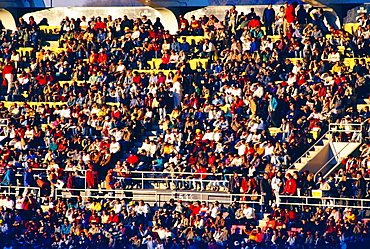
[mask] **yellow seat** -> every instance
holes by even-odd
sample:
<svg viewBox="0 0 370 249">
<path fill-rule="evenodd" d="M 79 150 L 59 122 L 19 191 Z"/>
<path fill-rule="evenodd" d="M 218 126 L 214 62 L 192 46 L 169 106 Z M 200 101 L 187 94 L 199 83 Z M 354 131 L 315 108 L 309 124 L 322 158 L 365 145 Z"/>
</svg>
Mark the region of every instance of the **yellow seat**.
<svg viewBox="0 0 370 249">
<path fill-rule="evenodd" d="M 31 47 L 19 47 L 21 48 L 17 48 L 19 49 L 17 50 L 20 56 L 23 57 L 30 58 L 34 49 Z"/>
<path fill-rule="evenodd" d="M 209 59 L 205 58 L 200 58 L 202 59 L 193 59 L 189 61 L 190 67 L 192 70 L 196 70 L 198 68 L 206 69 L 207 67 L 207 66 Z"/>
<path fill-rule="evenodd" d="M 348 33 L 353 34 L 353 32 L 357 30 L 357 28 L 361 25 L 358 23 L 346 23 L 343 25 L 343 29 L 348 32 Z"/>
<path fill-rule="evenodd" d="M 205 39 L 205 37 L 203 36 L 181 36 L 179 41 L 181 42 L 182 40 L 182 38 L 186 38 L 186 40 L 189 44 L 194 45 L 198 43 L 200 42 L 198 41 Z"/>
<path fill-rule="evenodd" d="M 49 48 L 49 50 L 55 53 L 59 54 L 59 53 L 67 51 L 67 48 Z"/>
<path fill-rule="evenodd" d="M 152 61 L 153 65 L 152 69 L 159 69 L 160 65 L 162 61 L 162 59 L 160 58 L 153 58 Z"/>
<path fill-rule="evenodd" d="M 275 42 L 281 39 L 281 35 L 269 35 L 268 38 L 270 38 L 272 42 Z"/>
<path fill-rule="evenodd" d="M 39 26 L 39 29 L 45 34 L 58 34 L 58 33 L 60 30 L 60 26 Z"/>
<path fill-rule="evenodd" d="M 276 136 L 276 134 L 280 132 L 280 129 L 276 127 L 271 127 L 269 128 L 268 128 L 270 135 L 274 137 Z"/>
<path fill-rule="evenodd" d="M 293 63 L 291 64 L 296 64 L 298 62 L 302 62 L 303 58 L 286 58 L 288 59 Z"/>
<path fill-rule="evenodd" d="M 229 109 L 230 111 L 230 106 L 226 104 L 226 105 L 220 107 L 220 109 L 226 113 Z"/>
</svg>

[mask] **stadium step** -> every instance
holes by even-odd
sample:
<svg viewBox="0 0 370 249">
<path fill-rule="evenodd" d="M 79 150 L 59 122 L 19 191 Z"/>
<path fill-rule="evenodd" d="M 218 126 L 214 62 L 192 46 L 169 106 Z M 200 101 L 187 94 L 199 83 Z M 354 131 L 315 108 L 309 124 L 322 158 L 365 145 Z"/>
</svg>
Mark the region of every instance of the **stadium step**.
<svg viewBox="0 0 370 249">
<path fill-rule="evenodd" d="M 59 41 L 47 41 L 47 43 L 50 44 L 46 47 L 49 48 L 59 48 Z"/>
<path fill-rule="evenodd" d="M 148 131 L 149 130 L 145 131 L 144 136 L 156 136 L 156 132 L 158 132 L 156 130 L 152 130 Z"/>
</svg>

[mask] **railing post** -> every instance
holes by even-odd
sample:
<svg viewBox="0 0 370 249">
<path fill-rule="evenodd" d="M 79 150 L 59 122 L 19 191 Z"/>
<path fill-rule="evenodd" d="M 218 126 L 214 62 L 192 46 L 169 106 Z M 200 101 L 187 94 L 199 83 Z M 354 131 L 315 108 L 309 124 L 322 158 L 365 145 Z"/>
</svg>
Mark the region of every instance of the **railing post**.
<svg viewBox="0 0 370 249">
<path fill-rule="evenodd" d="M 142 171 L 141 175 L 141 179 L 142 181 L 141 180 L 142 184 L 142 189 L 144 189 L 144 174 Z"/>
</svg>

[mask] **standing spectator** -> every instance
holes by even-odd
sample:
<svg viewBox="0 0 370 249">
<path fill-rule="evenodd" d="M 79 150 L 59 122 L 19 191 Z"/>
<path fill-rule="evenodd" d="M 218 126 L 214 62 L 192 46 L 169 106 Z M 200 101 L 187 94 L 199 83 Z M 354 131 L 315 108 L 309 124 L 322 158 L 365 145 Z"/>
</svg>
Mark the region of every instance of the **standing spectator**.
<svg viewBox="0 0 370 249">
<path fill-rule="evenodd" d="M 338 187 L 339 197 L 342 198 L 351 198 L 355 195 L 354 194 L 352 186 L 352 182 L 348 179 L 346 175 L 343 175 L 339 183 L 338 182 Z M 349 200 L 344 200 L 346 201 L 341 201 L 341 205 L 349 205 Z"/>
<path fill-rule="evenodd" d="M 269 179 L 269 175 L 266 173 L 263 175 L 263 179 L 261 179 L 260 184 L 260 191 L 263 200 L 262 212 L 269 212 L 269 203 L 272 198 L 272 192 L 271 183 L 271 179 Z"/>
<path fill-rule="evenodd" d="M 289 24 L 290 26 L 294 25 L 297 20 L 296 14 L 295 10 L 298 5 L 298 3 L 297 2 L 293 2 L 293 3 L 289 5 L 286 9 L 285 14 L 284 35 L 285 34 L 286 36 L 288 32 Z"/>
<path fill-rule="evenodd" d="M 228 189 L 229 193 L 233 194 L 237 195 L 235 196 L 232 197 L 233 200 L 239 200 L 239 196 L 236 196 L 241 193 L 240 192 L 241 184 L 240 179 L 237 172 L 235 171 L 233 172 L 233 176 L 230 178 L 229 183 Z"/>
<path fill-rule="evenodd" d="M 273 35 L 272 28 L 272 26 L 275 21 L 275 11 L 272 6 L 272 4 L 269 4 L 265 9 L 263 13 L 263 16 L 262 21 L 263 21 L 266 33 L 266 35 Z"/>
</svg>

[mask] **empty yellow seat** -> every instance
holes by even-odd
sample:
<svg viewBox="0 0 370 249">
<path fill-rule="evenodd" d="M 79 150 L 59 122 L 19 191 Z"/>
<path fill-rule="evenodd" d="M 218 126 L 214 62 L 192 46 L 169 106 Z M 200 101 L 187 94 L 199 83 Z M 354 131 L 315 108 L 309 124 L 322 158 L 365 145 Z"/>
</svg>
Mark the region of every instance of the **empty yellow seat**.
<svg viewBox="0 0 370 249">
<path fill-rule="evenodd" d="M 207 67 L 207 66 L 209 59 L 205 58 L 200 58 L 202 59 L 193 59 L 189 61 L 190 67 L 192 70 L 196 70 L 198 68 L 206 69 Z"/>
<path fill-rule="evenodd" d="M 21 47 L 17 50 L 21 57 L 31 58 L 30 57 L 31 55 L 33 50 L 35 50 L 31 47 Z"/>
<path fill-rule="evenodd" d="M 361 25 L 358 23 L 346 23 L 343 25 L 343 29 L 351 34 L 353 34 L 353 32 L 357 30 L 357 28 Z"/>
<path fill-rule="evenodd" d="M 281 35 L 269 35 L 268 38 L 270 38 L 272 42 L 275 42 L 281 39 Z"/>
<path fill-rule="evenodd" d="M 182 38 L 186 38 L 186 41 L 190 44 L 196 44 L 201 40 L 205 39 L 205 37 L 203 36 L 181 36 L 179 40 L 180 43 L 182 40 Z"/>
<path fill-rule="evenodd" d="M 57 34 L 60 30 L 60 26 L 39 26 L 39 29 L 45 34 Z"/>
</svg>

